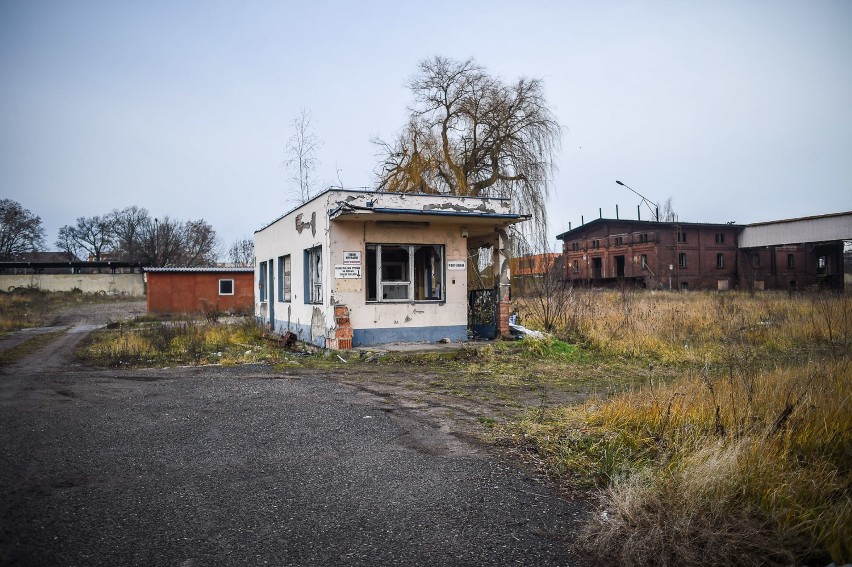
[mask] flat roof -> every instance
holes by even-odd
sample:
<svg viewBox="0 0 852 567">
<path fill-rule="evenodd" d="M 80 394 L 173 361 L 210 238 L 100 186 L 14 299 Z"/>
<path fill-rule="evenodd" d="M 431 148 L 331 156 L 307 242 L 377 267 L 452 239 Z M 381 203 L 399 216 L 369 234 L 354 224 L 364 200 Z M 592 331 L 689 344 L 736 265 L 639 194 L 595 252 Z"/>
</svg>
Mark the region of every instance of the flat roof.
<svg viewBox="0 0 852 567">
<path fill-rule="evenodd" d="M 142 269 L 146 272 L 176 272 L 199 273 L 250 273 L 254 272 L 254 267 L 146 267 Z"/>
</svg>

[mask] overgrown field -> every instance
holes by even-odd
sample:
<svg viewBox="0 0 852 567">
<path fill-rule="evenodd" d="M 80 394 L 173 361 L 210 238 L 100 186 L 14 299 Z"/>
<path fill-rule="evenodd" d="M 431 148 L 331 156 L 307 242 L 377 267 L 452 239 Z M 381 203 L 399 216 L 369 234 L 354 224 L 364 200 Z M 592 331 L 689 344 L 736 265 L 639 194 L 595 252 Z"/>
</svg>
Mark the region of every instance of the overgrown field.
<svg viewBox="0 0 852 567">
<path fill-rule="evenodd" d="M 108 329 L 93 333 L 86 338 L 77 352 L 77 357 L 82 361 L 98 365 L 121 367 L 256 363 L 254 362 L 280 363 L 291 359 L 288 353 L 263 340 L 261 328 L 250 318 L 240 318 L 228 321 L 188 318 L 160 321 L 143 317 L 135 321 L 110 324 Z"/>
<path fill-rule="evenodd" d="M 631 565 L 823 564 L 852 562 L 852 361 L 852 298 L 833 294 L 648 293 L 576 292 L 574 313 L 567 313 L 562 332 L 595 351 L 645 360 L 649 366 L 648 379 L 641 386 L 608 398 L 534 412 L 503 430 L 507 440 L 543 459 L 550 474 L 567 482 L 591 484 L 602 488 L 601 504 L 588 526 L 585 540 L 591 550 L 609 563 Z M 662 382 L 655 377 L 655 363 L 680 362 L 681 378 Z"/>
<path fill-rule="evenodd" d="M 35 288 L 17 288 L 11 291 L 0 291 L 0 335 L 25 328 L 49 326 L 56 311 L 61 308 L 84 303 L 97 303 L 107 301 L 116 301 L 116 298 L 103 295 L 84 293 L 78 290 L 67 292 L 48 292 Z"/>
</svg>

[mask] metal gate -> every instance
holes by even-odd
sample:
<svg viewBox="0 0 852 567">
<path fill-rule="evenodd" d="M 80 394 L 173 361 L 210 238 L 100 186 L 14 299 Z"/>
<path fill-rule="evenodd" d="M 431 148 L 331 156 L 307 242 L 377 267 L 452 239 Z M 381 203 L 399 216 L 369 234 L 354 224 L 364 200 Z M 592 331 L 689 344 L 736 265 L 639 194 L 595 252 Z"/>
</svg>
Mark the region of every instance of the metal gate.
<svg viewBox="0 0 852 567">
<path fill-rule="evenodd" d="M 497 335 L 497 316 L 498 290 L 492 289 L 469 290 L 468 322 L 468 333 L 471 338 L 478 339 L 494 339 Z"/>
</svg>

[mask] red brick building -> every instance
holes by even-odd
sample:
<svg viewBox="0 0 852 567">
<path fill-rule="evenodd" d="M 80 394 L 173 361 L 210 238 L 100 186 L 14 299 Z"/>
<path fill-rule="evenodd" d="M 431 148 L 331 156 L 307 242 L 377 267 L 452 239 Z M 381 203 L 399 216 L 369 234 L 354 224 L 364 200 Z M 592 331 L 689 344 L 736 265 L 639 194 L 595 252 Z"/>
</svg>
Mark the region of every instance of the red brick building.
<svg viewBox="0 0 852 567">
<path fill-rule="evenodd" d="M 147 304 L 147 312 L 158 313 L 228 312 L 233 313 L 251 313 L 254 307 L 254 268 L 145 268 Z"/>
<path fill-rule="evenodd" d="M 649 288 L 680 289 L 727 289 L 735 284 L 737 276 L 737 238 L 743 226 L 725 224 L 640 221 L 600 218 L 557 236 L 563 243 L 566 278 L 604 284 L 627 280 Z"/>
<path fill-rule="evenodd" d="M 630 281 L 649 288 L 664 289 L 728 289 L 737 286 L 750 289 L 802 289 L 813 286 L 837 289 L 844 289 L 844 252 L 852 241 L 852 211 L 743 225 L 725 224 L 641 221 L 600 218 L 557 236 L 563 242 L 565 278 L 601 285 Z"/>
</svg>

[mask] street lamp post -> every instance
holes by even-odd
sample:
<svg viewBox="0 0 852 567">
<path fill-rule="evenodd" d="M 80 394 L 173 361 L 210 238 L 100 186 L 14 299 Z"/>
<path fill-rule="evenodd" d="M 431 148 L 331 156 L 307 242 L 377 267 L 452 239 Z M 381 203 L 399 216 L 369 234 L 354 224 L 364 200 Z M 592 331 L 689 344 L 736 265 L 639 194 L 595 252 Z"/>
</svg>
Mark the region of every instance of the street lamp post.
<svg viewBox="0 0 852 567">
<path fill-rule="evenodd" d="M 626 188 L 638 196 L 639 196 L 649 209 L 651 215 L 655 217 L 657 222 L 659 222 L 659 211 L 656 207 L 652 208 L 651 205 L 652 205 L 651 201 L 632 188 L 617 179 L 616 181 L 617 184 Z"/>
</svg>

